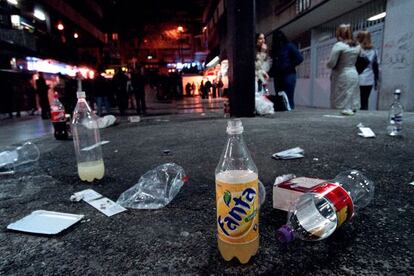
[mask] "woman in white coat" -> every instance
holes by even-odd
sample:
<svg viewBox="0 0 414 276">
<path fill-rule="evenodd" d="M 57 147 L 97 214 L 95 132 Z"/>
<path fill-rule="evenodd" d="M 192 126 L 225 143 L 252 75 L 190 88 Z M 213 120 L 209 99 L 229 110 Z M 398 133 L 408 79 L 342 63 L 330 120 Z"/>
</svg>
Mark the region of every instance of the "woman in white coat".
<svg viewBox="0 0 414 276">
<path fill-rule="evenodd" d="M 334 44 L 327 64 L 328 68 L 332 68 L 331 79 L 331 108 L 342 109 L 341 113 L 344 115 L 353 115 L 360 106 L 359 81 L 358 73 L 357 73 L 355 65 L 357 58 L 361 51 L 361 49 L 353 39 L 351 27 L 349 24 L 341 24 L 336 31 L 336 35 L 338 42 Z"/>
</svg>

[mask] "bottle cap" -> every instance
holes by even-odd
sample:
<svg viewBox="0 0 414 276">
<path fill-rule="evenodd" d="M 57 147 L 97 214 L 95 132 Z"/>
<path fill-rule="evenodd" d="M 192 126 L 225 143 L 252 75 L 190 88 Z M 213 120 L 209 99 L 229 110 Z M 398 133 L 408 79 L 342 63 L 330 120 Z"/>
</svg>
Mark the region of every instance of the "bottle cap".
<svg viewBox="0 0 414 276">
<path fill-rule="evenodd" d="M 288 243 L 294 240 L 294 236 L 293 231 L 288 225 L 284 225 L 278 229 L 277 232 L 277 238 L 280 242 L 284 243 Z"/>
<path fill-rule="evenodd" d="M 86 93 L 83 91 L 78 91 L 77 94 L 77 98 L 85 98 L 86 97 Z"/>
<path fill-rule="evenodd" d="M 399 89 L 395 89 L 394 94 L 401 94 L 401 90 Z"/>
<path fill-rule="evenodd" d="M 242 133 L 244 129 L 243 128 L 242 123 L 240 119 L 233 119 L 228 121 L 227 130 L 226 130 L 228 134 L 240 134 Z"/>
</svg>

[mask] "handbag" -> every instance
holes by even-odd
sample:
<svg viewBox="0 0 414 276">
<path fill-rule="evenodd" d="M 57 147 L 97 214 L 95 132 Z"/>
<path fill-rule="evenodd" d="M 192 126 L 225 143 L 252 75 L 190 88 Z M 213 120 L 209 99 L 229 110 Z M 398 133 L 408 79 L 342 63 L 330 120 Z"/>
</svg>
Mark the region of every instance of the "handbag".
<svg viewBox="0 0 414 276">
<path fill-rule="evenodd" d="M 370 63 L 370 60 L 365 56 L 358 55 L 355 65 L 356 69 L 358 73 L 359 74 L 360 74 L 367 68 Z"/>
</svg>

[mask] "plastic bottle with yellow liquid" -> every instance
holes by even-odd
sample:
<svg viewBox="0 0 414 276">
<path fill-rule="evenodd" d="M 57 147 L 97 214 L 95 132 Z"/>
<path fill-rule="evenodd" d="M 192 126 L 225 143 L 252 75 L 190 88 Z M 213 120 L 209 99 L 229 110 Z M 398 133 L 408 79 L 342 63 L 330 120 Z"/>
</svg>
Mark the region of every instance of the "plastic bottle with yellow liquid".
<svg viewBox="0 0 414 276">
<path fill-rule="evenodd" d="M 226 261 L 229 261 L 235 257 L 243 264 L 248 262 L 252 256 L 256 254 L 259 248 L 259 199 L 258 170 L 252 159 L 242 136 L 243 130 L 242 122 L 238 119 L 228 121 L 227 131 L 228 137 L 227 143 L 215 172 L 216 190 L 216 195 L 218 242 L 218 247 L 221 254 Z"/>
<path fill-rule="evenodd" d="M 78 173 L 81 180 L 91 182 L 96 179 L 98 180 L 103 178 L 105 169 L 104 166 L 100 141 L 100 135 L 96 116 L 92 111 L 85 98 L 85 92 L 81 91 L 77 92 L 78 101 L 74 111 L 72 123 L 72 130 L 75 150 L 77 161 Z"/>
</svg>

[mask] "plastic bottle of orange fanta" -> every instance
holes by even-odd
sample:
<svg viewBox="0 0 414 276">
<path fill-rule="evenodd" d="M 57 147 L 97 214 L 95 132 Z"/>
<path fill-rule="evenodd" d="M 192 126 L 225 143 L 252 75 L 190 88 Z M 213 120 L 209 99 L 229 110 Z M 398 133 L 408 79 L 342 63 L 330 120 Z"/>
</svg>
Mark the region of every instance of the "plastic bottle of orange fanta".
<svg viewBox="0 0 414 276">
<path fill-rule="evenodd" d="M 256 167 L 244 142 L 242 134 L 243 130 L 242 122 L 238 119 L 228 121 L 227 131 L 228 137 L 227 143 L 215 172 L 216 190 L 217 223 L 218 235 L 218 247 L 221 254 L 226 261 L 230 261 L 235 256 L 242 264 L 246 263 L 257 253 L 259 246 L 259 205 L 258 172 Z"/>
</svg>

